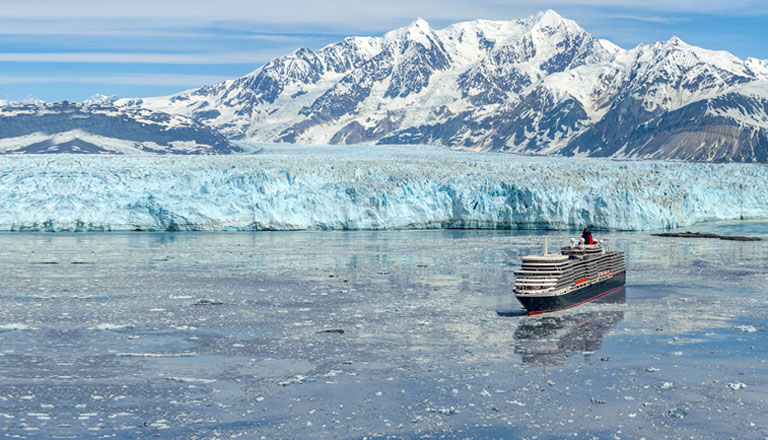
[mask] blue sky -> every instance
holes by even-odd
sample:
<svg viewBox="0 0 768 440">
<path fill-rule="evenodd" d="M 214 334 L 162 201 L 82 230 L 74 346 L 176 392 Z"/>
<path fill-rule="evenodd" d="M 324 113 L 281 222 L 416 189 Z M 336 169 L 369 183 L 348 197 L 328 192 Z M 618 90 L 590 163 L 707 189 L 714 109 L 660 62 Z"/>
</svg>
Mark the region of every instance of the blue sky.
<svg viewBox="0 0 768 440">
<path fill-rule="evenodd" d="M 578 23 L 599 38 L 606 38 L 625 48 L 677 36 L 689 43 L 712 49 L 727 50 L 740 57 L 768 58 L 768 3 L 754 0 L 710 1 L 613 0 L 539 1 L 485 0 L 464 1 L 448 0 L 311 1 L 307 0 L 256 1 L 250 0 L 143 0 L 125 1 L 103 0 L 12 0 L 4 2 L 0 23 L 0 99 L 21 100 L 33 97 L 49 101 L 66 99 L 80 101 L 95 93 L 128 97 L 165 95 L 247 74 L 273 57 L 286 54 L 299 47 L 319 48 L 349 35 L 378 35 L 422 17 L 436 29 L 452 23 L 482 18 L 504 20 L 524 17 L 545 9 L 552 9 Z"/>
</svg>

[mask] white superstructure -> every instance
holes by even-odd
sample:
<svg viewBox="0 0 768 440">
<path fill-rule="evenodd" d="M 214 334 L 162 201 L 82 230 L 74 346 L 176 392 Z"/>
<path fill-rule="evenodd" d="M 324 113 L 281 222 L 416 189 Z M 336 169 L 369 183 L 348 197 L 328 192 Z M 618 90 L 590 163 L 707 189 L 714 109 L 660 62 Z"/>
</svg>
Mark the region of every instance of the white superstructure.
<svg viewBox="0 0 768 440">
<path fill-rule="evenodd" d="M 552 296 L 561 295 L 593 285 L 625 272 L 624 257 L 622 252 L 609 252 L 604 246 L 602 241 L 589 246 L 572 238 L 570 246 L 561 248 L 559 252 L 550 254 L 545 247 L 543 255 L 532 255 L 523 257 L 521 269 L 515 272 L 517 276 L 514 293 L 520 296 Z"/>
</svg>

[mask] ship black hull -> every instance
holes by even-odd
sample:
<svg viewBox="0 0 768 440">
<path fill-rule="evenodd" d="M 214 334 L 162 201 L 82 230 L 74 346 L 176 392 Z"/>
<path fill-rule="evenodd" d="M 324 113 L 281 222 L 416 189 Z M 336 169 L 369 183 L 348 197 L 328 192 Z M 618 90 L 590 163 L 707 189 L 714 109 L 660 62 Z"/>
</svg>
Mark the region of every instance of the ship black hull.
<svg viewBox="0 0 768 440">
<path fill-rule="evenodd" d="M 607 295 L 616 291 L 625 285 L 625 271 L 611 278 L 562 295 L 552 296 L 517 296 L 517 298 L 526 309 L 530 315 L 567 309 L 596 299 Z"/>
</svg>

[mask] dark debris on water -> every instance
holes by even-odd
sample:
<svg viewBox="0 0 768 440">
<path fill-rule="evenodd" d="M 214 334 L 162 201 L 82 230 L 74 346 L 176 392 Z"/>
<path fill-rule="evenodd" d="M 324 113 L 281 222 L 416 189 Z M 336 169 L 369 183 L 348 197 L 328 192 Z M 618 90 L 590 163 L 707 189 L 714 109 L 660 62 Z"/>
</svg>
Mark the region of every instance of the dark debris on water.
<svg viewBox="0 0 768 440">
<path fill-rule="evenodd" d="M 664 237 L 671 237 L 694 238 L 711 238 L 723 240 L 740 241 L 762 241 L 762 239 L 758 237 L 736 236 L 724 236 L 711 233 L 685 232 L 679 233 L 656 233 L 651 235 L 655 236 Z"/>
<path fill-rule="evenodd" d="M 200 299 L 200 300 L 192 304 L 197 306 L 200 305 L 221 305 L 225 303 L 217 301 L 216 300 L 208 299 L 207 299 Z"/>
</svg>

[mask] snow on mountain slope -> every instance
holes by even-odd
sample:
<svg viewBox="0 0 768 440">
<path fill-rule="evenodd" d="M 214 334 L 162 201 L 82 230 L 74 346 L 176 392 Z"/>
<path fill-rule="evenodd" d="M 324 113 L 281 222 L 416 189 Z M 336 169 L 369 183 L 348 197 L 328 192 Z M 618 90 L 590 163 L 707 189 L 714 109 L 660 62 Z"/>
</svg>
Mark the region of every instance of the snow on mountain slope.
<svg viewBox="0 0 768 440">
<path fill-rule="evenodd" d="M 633 140 L 633 144 L 626 143 L 621 151 L 613 154 L 614 157 L 668 158 L 707 161 L 768 162 L 768 85 L 764 82 L 755 82 L 736 88 L 728 93 L 696 101 L 672 111 L 664 112 L 633 129 L 630 135 Z"/>
<path fill-rule="evenodd" d="M 614 46 L 603 45 L 572 21 L 564 19 L 551 10 L 529 18 L 509 22 L 479 21 L 456 24 L 441 30 L 433 30 L 424 20 L 418 19 L 407 27 L 395 30 L 377 38 L 350 38 L 317 51 L 301 49 L 285 57 L 274 60 L 243 78 L 169 97 L 119 100 L 118 104 L 143 106 L 171 113 L 182 113 L 197 117 L 229 136 L 269 140 L 322 142 L 342 138 L 348 143 L 375 141 L 404 127 L 412 127 L 475 107 L 490 104 L 490 108 L 481 108 L 475 113 L 482 116 L 493 112 L 499 103 L 510 103 L 529 85 L 553 72 L 591 62 L 604 61 L 617 50 Z M 336 58 L 330 62 L 327 54 L 340 54 L 352 61 L 341 65 Z M 358 136 L 344 136 L 351 131 L 361 132 Z M 272 78 L 267 87 L 261 78 Z"/>
<path fill-rule="evenodd" d="M 381 39 L 365 37 L 349 37 L 340 42 L 328 46 L 318 51 L 302 48 L 286 56 L 274 59 L 250 74 L 240 78 L 167 97 L 117 100 L 117 105 L 130 106 L 139 106 L 174 114 L 186 114 L 209 124 L 228 136 L 237 137 L 254 131 L 254 127 L 288 126 L 300 110 L 316 99 L 327 89 L 335 84 L 347 72 L 362 65 L 381 51 Z"/>
<path fill-rule="evenodd" d="M 106 97 L 96 97 L 91 100 L 96 104 L 82 104 L 66 102 L 47 104 L 13 104 L 0 108 L 0 154 L 82 153 L 105 153 L 128 154 L 152 153 L 169 154 L 217 154 L 239 152 L 238 148 L 214 130 L 182 115 L 172 115 L 140 108 L 118 108 L 104 103 L 110 100 Z"/>
<path fill-rule="evenodd" d="M 191 229 L 210 230 L 233 229 L 366 229 L 469 227 L 500 228 L 564 228 L 585 226 L 635 230 L 677 227 L 703 221 L 768 217 L 768 167 L 748 164 L 706 164 L 649 161 L 633 162 L 600 159 L 540 158 L 486 153 L 454 152 L 432 147 L 355 147 L 264 145 L 243 145 L 260 153 L 252 156 L 237 155 L 200 157 L 136 156 L 0 156 L 0 228 L 4 230 L 62 230 Z"/>
<path fill-rule="evenodd" d="M 100 105 L 102 106 L 107 105 L 111 105 L 120 98 L 115 95 L 108 96 L 101 94 L 95 94 L 86 99 L 82 103 L 89 106 L 94 106 Z"/>
<path fill-rule="evenodd" d="M 643 150 L 647 157 L 663 157 L 664 151 L 650 152 L 642 148 L 646 139 L 632 137 L 636 127 L 696 102 L 733 95 L 735 88 L 768 80 L 768 62 L 754 59 L 742 60 L 726 52 L 708 50 L 689 45 L 677 38 L 625 50 L 605 40 L 598 40 L 572 20 L 565 19 L 553 11 L 544 11 L 528 18 L 511 21 L 480 20 L 455 24 L 435 31 L 422 19 L 378 37 L 352 37 L 315 51 L 304 48 L 274 60 L 241 78 L 167 97 L 117 100 L 117 105 L 136 106 L 193 117 L 231 137 L 266 141 L 347 144 L 370 143 L 428 144 L 470 149 L 544 154 L 608 156 Z M 758 128 L 727 119 L 723 121 L 749 149 L 762 149 L 748 134 Z M 757 161 L 757 155 L 721 156 L 712 152 L 694 157 L 718 157 L 724 160 Z M 705 106 L 695 105 L 687 109 L 688 114 L 697 109 L 706 112 Z M 696 114 L 693 119 L 704 119 L 707 114 Z M 690 151 L 694 146 L 688 145 L 680 151 Z"/>
</svg>

